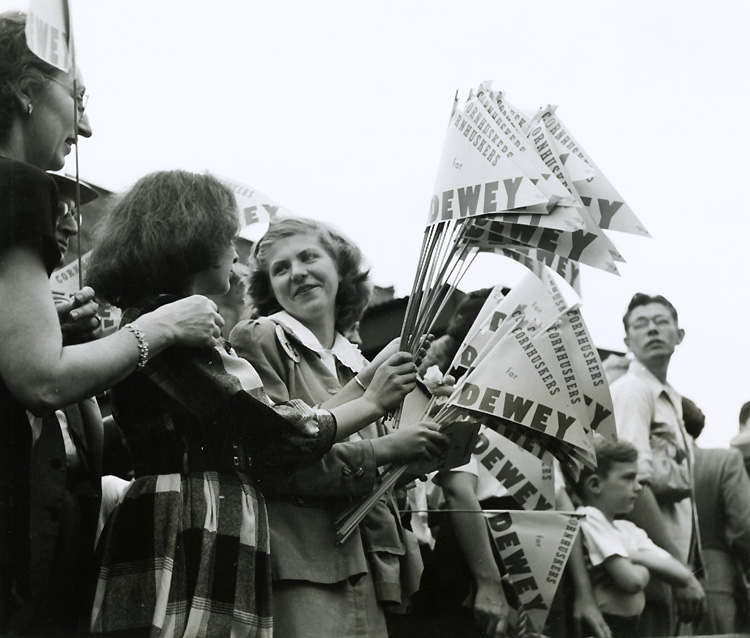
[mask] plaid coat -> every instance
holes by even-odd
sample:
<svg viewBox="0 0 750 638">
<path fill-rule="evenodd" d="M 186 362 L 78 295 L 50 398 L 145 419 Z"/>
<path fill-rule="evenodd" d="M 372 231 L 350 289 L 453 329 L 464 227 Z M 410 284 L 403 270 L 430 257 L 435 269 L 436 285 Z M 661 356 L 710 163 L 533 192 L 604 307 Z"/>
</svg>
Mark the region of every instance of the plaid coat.
<svg viewBox="0 0 750 638">
<path fill-rule="evenodd" d="M 263 496 L 258 488 L 269 469 L 315 461 L 332 446 L 336 427 L 332 415 L 295 401 L 272 408 L 251 365 L 219 347 L 208 350 L 173 348 L 151 359 L 143 370 L 128 377 L 113 390 L 114 413 L 134 458 L 136 480 L 110 519 L 99 546 L 99 566 L 92 620 L 92 632 L 103 634 L 165 636 L 272 636 L 268 521 Z M 124 313 L 123 324 L 171 299 L 163 298 Z"/>
</svg>

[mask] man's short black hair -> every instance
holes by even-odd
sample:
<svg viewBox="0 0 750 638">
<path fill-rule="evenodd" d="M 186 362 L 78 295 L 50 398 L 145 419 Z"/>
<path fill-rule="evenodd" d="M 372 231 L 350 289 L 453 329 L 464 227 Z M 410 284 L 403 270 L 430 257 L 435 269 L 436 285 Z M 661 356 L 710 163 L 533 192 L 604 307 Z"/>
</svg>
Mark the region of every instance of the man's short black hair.
<svg viewBox="0 0 750 638">
<path fill-rule="evenodd" d="M 701 409 L 691 400 L 684 396 L 682 400 L 683 418 L 685 429 L 689 435 L 695 439 L 699 437 L 705 426 L 705 416 Z"/>
<path fill-rule="evenodd" d="M 741 408 L 739 415 L 739 423 L 742 427 L 747 421 L 750 416 L 750 401 L 744 404 Z"/>
<path fill-rule="evenodd" d="M 661 304 L 668 309 L 676 324 L 678 324 L 678 314 L 671 302 L 661 295 L 656 295 L 654 296 L 642 293 L 636 293 L 632 298 L 629 304 L 626 312 L 623 318 L 623 322 L 626 333 L 628 329 L 628 321 L 631 314 L 637 307 L 655 303 Z"/>
</svg>

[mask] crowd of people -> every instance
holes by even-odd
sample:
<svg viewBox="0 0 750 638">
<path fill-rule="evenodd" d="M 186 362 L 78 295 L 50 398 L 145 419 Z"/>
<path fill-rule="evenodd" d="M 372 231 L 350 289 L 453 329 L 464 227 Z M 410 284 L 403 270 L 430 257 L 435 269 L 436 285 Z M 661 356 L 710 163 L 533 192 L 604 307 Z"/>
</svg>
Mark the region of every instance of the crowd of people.
<svg viewBox="0 0 750 638">
<path fill-rule="evenodd" d="M 97 197 L 96 191 L 55 174 L 79 137 L 91 137 L 81 70 L 61 71 L 37 58 L 26 45 L 24 13 L 0 14 L 0 493 L 0 635 L 375 637 L 514 635 L 518 628 L 517 603 L 482 516 L 482 509 L 520 509 L 508 492 L 476 459 L 423 481 L 411 475 L 370 510 L 354 534 L 339 543 L 335 519 L 346 508 L 374 490 L 384 466 L 440 457 L 449 441 L 436 424 L 423 421 L 388 433 L 384 421 L 432 365 L 444 373 L 488 291 L 469 295 L 444 337 L 414 358 L 391 343 L 369 362 L 351 340 L 372 291 L 364 258 L 352 241 L 324 223 L 300 218 L 278 219 L 253 247 L 247 283 L 249 314 L 222 339 L 223 320 L 210 296 L 227 294 L 237 254 L 238 210 L 232 190 L 211 175 L 175 170 L 150 173 L 110 201 L 97 230 L 85 277 L 87 285 L 70 297 L 53 295 L 49 276 L 62 262 L 80 220 L 75 204 Z M 744 577 L 750 564 L 750 482 L 738 450 L 702 450 L 693 443 L 704 426 L 703 414 L 666 381 L 670 358 L 684 336 L 674 306 L 662 296 L 635 295 L 623 319 L 630 364 L 610 367 L 619 442 L 596 441 L 598 468 L 557 480 L 556 508 L 585 515 L 544 633 L 550 636 L 671 636 L 686 622 L 702 633 L 728 633 L 749 627 Z M 429 488 L 445 512 L 420 525 L 414 503 Z M 99 302 L 122 308 L 121 329 L 102 338 Z M 111 457 L 126 442 L 126 468 L 115 473 Z M 105 420 L 94 397 L 107 395 L 112 406 Z M 732 442 L 741 450 L 750 449 L 745 429 Z"/>
</svg>

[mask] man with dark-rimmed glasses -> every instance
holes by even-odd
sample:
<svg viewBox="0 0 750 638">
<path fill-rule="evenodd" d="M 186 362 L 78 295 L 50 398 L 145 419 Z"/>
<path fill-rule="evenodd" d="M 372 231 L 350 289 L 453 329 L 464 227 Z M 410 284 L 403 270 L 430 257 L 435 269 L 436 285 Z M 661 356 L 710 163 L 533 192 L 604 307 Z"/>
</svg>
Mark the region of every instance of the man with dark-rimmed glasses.
<svg viewBox="0 0 750 638">
<path fill-rule="evenodd" d="M 645 530 L 654 541 L 683 563 L 692 568 L 698 559 L 699 546 L 693 496 L 691 492 L 692 474 L 692 451 L 685 432 L 682 416 L 682 396 L 666 381 L 671 356 L 684 337 L 684 330 L 679 327 L 677 311 L 665 297 L 637 293 L 631 300 L 624 316 L 625 343 L 634 358 L 626 374 L 611 385 L 618 436 L 633 443 L 638 450 L 638 474 L 644 487 L 629 518 Z M 690 622 L 697 619 L 703 612 L 705 596 L 699 582 L 694 577 L 687 586 L 673 589 L 657 580 L 648 585 L 646 608 L 642 616 L 639 636 L 674 636 L 677 621 Z M 687 480 L 681 489 L 668 490 L 660 479 L 659 467 L 671 464 L 658 453 L 664 450 Z"/>
</svg>

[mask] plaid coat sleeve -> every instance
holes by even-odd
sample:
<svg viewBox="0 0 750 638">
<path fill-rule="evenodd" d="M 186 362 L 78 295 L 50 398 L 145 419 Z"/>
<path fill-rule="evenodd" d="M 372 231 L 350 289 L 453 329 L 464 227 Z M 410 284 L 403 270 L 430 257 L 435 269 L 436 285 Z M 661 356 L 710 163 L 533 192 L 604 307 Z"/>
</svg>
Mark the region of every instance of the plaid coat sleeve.
<svg viewBox="0 0 750 638">
<path fill-rule="evenodd" d="M 254 467 L 288 465 L 319 459 L 333 444 L 336 431 L 336 421 L 329 412 L 312 408 L 303 402 L 294 400 L 274 406 L 264 392 L 258 375 L 249 363 L 231 354 L 223 347 L 205 349 L 173 347 L 152 358 L 138 374 L 144 375 L 165 394 L 200 421 L 215 423 L 219 427 L 231 429 L 241 443 L 246 454 L 252 457 Z M 123 324 L 133 321 L 146 310 L 137 311 L 130 309 L 123 314 Z"/>
</svg>

